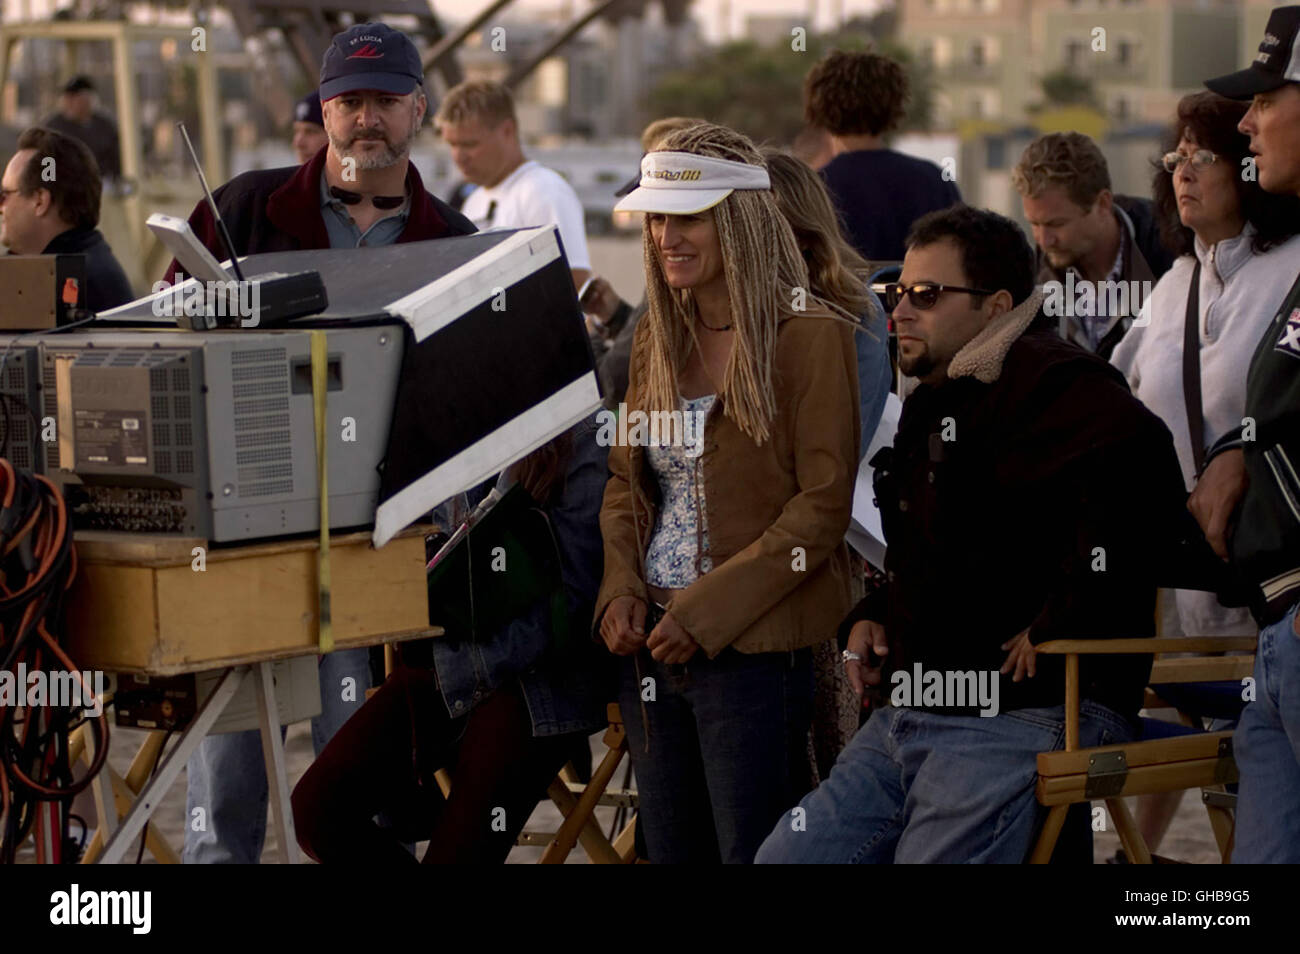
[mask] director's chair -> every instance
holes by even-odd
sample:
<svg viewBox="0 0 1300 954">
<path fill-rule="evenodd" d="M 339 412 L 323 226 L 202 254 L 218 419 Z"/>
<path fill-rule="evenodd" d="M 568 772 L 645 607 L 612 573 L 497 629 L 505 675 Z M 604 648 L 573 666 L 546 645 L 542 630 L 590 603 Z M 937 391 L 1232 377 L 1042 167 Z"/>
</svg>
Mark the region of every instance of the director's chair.
<svg viewBox="0 0 1300 954">
<path fill-rule="evenodd" d="M 607 705 L 608 726 L 603 739 L 607 752 L 586 783 L 580 781 L 571 763 L 565 765 L 547 789 L 547 794 L 565 820 L 556 832 L 542 832 L 525 829 L 516 841 L 519 846 L 545 846 L 539 864 L 562 864 L 579 842 L 593 864 L 626 864 L 635 861 L 636 792 L 628 789 L 609 789 L 610 783 L 628 751 L 626 733 L 618 704 Z M 600 806 L 613 806 L 630 811 L 631 817 L 612 841 L 601 830 L 594 817 L 595 809 Z M 444 768 L 434 774 L 445 798 L 451 792 L 451 778 Z"/>
<path fill-rule="evenodd" d="M 1163 653 L 1193 653 L 1202 655 L 1154 660 L 1144 708 L 1164 707 L 1157 687 L 1166 684 L 1239 680 L 1253 673 L 1254 655 L 1214 656 L 1204 654 L 1238 651 L 1254 652 L 1257 637 L 1193 637 L 1093 640 L 1053 640 L 1036 647 L 1039 653 L 1065 655 L 1065 703 L 1066 737 L 1064 750 L 1038 753 L 1036 796 L 1050 810 L 1028 862 L 1038 864 L 1049 862 L 1069 805 L 1081 802 L 1104 800 L 1129 861 L 1149 865 L 1153 859 L 1123 799 L 1127 796 L 1201 788 L 1220 854 L 1225 863 L 1231 855 L 1233 825 L 1230 798 L 1223 786 L 1238 781 L 1237 767 L 1232 754 L 1232 731 L 1199 732 L 1186 715 L 1182 716 L 1189 734 L 1083 749 L 1079 745 L 1079 656 Z"/>
</svg>

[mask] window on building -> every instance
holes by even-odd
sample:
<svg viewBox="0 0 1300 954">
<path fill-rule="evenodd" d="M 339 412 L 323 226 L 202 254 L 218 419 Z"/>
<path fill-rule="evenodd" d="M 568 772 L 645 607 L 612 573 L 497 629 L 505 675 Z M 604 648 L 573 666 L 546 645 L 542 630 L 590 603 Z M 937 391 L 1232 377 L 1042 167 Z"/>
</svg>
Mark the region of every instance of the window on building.
<svg viewBox="0 0 1300 954">
<path fill-rule="evenodd" d="M 991 136 L 986 139 L 986 169 L 991 170 L 998 170 L 1005 169 L 1007 164 L 1007 155 L 1006 140 L 998 136 Z"/>
<path fill-rule="evenodd" d="M 1065 45 L 1065 65 L 1069 68 L 1073 69 L 1081 66 L 1087 54 L 1087 45 L 1083 40 L 1077 39 L 1069 39 Z"/>
<path fill-rule="evenodd" d="M 1131 118 L 1132 112 L 1131 103 L 1127 97 L 1120 96 L 1115 98 L 1112 104 L 1112 114 L 1116 120 L 1126 120 Z"/>
<path fill-rule="evenodd" d="M 972 65 L 978 68 L 986 65 L 986 51 L 983 41 L 976 41 L 970 45 L 969 60 Z"/>
<path fill-rule="evenodd" d="M 1118 63 L 1123 66 L 1130 66 L 1136 63 L 1137 59 L 1137 44 L 1129 40 L 1122 40 L 1117 44 L 1116 51 L 1116 55 Z"/>
<path fill-rule="evenodd" d="M 953 62 L 953 46 L 951 38 L 947 37 L 939 36 L 934 38 L 933 45 L 934 64 L 940 68 L 946 68 Z"/>
</svg>

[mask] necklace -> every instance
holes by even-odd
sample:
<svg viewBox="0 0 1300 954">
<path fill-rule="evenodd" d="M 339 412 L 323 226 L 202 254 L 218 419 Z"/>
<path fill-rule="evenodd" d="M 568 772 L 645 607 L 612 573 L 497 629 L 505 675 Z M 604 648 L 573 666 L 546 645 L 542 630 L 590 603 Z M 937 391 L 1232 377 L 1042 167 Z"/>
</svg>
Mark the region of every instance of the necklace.
<svg viewBox="0 0 1300 954">
<path fill-rule="evenodd" d="M 732 329 L 733 325 L 730 323 L 724 325 L 720 327 L 713 327 L 704 322 L 703 319 L 697 316 L 696 320 L 701 325 L 708 330 L 716 332 L 722 332 Z"/>
</svg>

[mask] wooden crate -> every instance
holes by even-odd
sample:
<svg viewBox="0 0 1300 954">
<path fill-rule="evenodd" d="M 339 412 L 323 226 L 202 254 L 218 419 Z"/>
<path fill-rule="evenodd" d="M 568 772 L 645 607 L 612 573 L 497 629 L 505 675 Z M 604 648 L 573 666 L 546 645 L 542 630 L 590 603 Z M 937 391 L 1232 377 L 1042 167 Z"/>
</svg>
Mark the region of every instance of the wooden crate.
<svg viewBox="0 0 1300 954">
<path fill-rule="evenodd" d="M 195 571 L 193 548 L 203 544 L 198 540 L 86 532 L 75 536 L 79 566 L 70 601 L 66 645 L 79 667 L 162 676 L 311 653 L 317 646 L 317 538 L 206 550 L 206 570 Z M 442 633 L 428 622 L 423 536 L 429 528 L 413 527 L 378 550 L 371 548 L 369 532 L 337 536 L 330 541 L 332 629 L 337 650 Z"/>
</svg>

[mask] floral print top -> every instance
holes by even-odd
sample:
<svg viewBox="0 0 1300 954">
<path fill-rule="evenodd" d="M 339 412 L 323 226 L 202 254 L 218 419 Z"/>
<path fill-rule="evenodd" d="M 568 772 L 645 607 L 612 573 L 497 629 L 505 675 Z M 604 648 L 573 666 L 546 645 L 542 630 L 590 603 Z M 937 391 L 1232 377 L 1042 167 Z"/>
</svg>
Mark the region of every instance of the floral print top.
<svg viewBox="0 0 1300 954">
<path fill-rule="evenodd" d="M 684 589 L 713 567 L 708 554 L 708 533 L 702 473 L 702 449 L 704 421 L 717 395 L 706 395 L 699 398 L 681 400 L 684 421 L 690 422 L 684 429 L 684 442 L 658 447 L 652 442 L 646 449 L 646 459 L 659 485 L 662 500 L 649 546 L 646 563 L 648 584 L 666 589 Z"/>
</svg>

